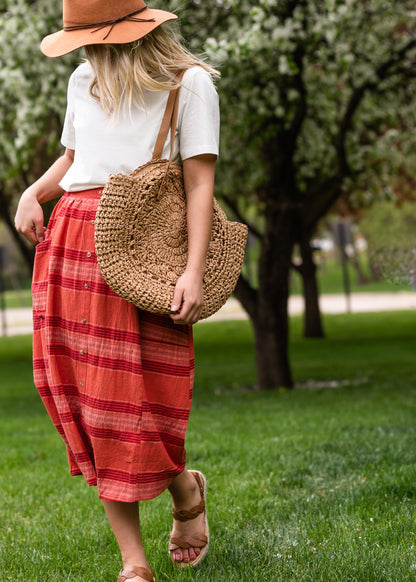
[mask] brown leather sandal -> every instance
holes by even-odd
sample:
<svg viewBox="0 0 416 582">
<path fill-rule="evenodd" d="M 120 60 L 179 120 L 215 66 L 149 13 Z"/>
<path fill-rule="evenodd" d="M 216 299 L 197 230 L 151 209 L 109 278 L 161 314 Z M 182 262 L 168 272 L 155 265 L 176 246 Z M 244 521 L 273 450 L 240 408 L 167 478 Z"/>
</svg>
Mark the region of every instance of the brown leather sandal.
<svg viewBox="0 0 416 582">
<path fill-rule="evenodd" d="M 177 566 L 182 568 L 191 566 L 195 567 L 200 564 L 207 554 L 209 547 L 209 530 L 206 507 L 206 480 L 204 476 L 201 472 L 194 470 L 189 470 L 195 478 L 200 489 L 201 497 L 201 502 L 189 510 L 178 510 L 172 509 L 173 518 L 182 522 L 188 521 L 194 519 L 203 512 L 205 519 L 205 535 L 195 536 L 184 536 L 180 537 L 171 535 L 169 547 L 169 552 L 173 563 Z M 177 562 L 173 556 L 174 551 L 178 549 L 187 549 L 191 547 L 202 548 L 199 554 L 195 559 L 188 562 Z"/>
<path fill-rule="evenodd" d="M 155 578 L 154 578 L 152 570 L 142 567 L 137 566 L 133 566 L 131 570 L 130 570 L 125 574 L 123 574 L 123 570 L 121 571 L 119 576 L 117 582 L 124 582 L 129 579 L 131 579 L 138 576 L 142 578 L 147 582 L 155 582 Z"/>
</svg>

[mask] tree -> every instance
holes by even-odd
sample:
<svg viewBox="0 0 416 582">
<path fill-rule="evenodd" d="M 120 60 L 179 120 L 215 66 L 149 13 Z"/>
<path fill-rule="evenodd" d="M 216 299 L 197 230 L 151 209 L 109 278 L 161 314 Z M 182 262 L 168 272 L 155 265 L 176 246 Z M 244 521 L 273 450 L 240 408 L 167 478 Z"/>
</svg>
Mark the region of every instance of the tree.
<svg viewBox="0 0 416 582">
<path fill-rule="evenodd" d="M 1 0 L 0 5 L 0 44 L 2 48 L 0 54 L 0 92 L 2 104 L 2 113 L 0 117 L 0 215 L 6 224 L 23 255 L 30 270 L 33 259 L 33 250 L 15 231 L 13 218 L 16 195 L 42 174 L 59 153 L 59 140 L 66 101 L 66 89 L 68 77 L 75 62 L 80 56 L 71 56 L 55 60 L 46 59 L 37 48 L 41 38 L 61 25 L 61 5 L 51 0 L 41 0 L 29 2 L 21 0 Z"/>
<path fill-rule="evenodd" d="M 293 385 L 288 350 L 288 284 L 293 248 L 298 244 L 302 257 L 301 273 L 311 313 L 307 315 L 307 322 L 319 318 L 315 272 L 310 241 L 317 224 L 341 196 L 388 196 L 391 177 L 414 145 L 415 109 L 414 105 L 416 41 L 413 32 L 416 12 L 414 1 L 362 0 L 264 0 L 254 3 L 243 0 L 219 0 L 215 2 L 189 2 L 183 10 L 183 21 L 189 23 L 184 37 L 191 36 L 193 48 L 205 41 L 206 51 L 221 63 L 222 79 L 219 85 L 222 102 L 222 149 L 218 173 L 218 192 L 236 216 L 245 221 L 259 242 L 260 252 L 256 287 L 243 274 L 234 292 L 250 316 L 255 334 L 259 385 L 263 388 Z"/>
<path fill-rule="evenodd" d="M 180 13 L 183 31 L 193 50 L 204 49 L 221 64 L 222 147 L 218 171 L 218 193 L 235 216 L 249 224 L 251 237 L 258 241 L 259 259 L 255 277 L 241 276 L 235 292 L 250 316 L 255 333 L 259 387 L 293 386 L 288 349 L 289 326 L 287 305 L 293 249 L 298 244 L 302 257 L 301 271 L 307 302 L 306 324 L 312 329 L 320 324 L 314 262 L 310 241 L 318 222 L 341 196 L 360 197 L 366 204 L 378 196 L 389 197 L 391 176 L 404 165 L 413 176 L 415 167 L 406 161 L 410 152 L 415 151 L 414 65 L 416 54 L 416 40 L 414 36 L 415 0 L 261 0 L 255 3 L 244 0 L 174 0 L 160 4 Z M 1 32 L 0 92 L 5 109 L 0 126 L 0 193 L 10 193 L 13 184 L 31 180 L 45 162 L 34 154 L 41 144 L 45 159 L 57 152 L 68 74 L 78 55 L 51 61 L 33 50 L 43 35 L 61 24 L 59 9 L 52 0 L 22 1 L 0 0 Z"/>
</svg>

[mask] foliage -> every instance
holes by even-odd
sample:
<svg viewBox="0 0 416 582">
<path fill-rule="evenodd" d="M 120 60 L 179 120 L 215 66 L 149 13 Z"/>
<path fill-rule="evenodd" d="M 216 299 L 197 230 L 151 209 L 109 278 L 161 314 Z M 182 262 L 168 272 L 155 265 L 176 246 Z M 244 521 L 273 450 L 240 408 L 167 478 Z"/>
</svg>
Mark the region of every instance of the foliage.
<svg viewBox="0 0 416 582">
<path fill-rule="evenodd" d="M 51 158 L 55 158 L 59 145 L 60 131 L 66 104 L 66 87 L 71 66 L 78 57 L 67 57 L 60 59 L 47 59 L 37 48 L 42 37 L 61 26 L 62 20 L 60 3 L 49 0 L 39 0 L 30 3 L 23 0 L 3 0 L 0 5 L 0 42 L 2 49 L 0 56 L 0 94 L 2 98 L 2 115 L 0 119 L 0 181 L 4 182 L 17 177 L 26 185 L 47 168 Z"/>
<path fill-rule="evenodd" d="M 416 288 L 416 219 L 414 203 L 405 203 L 400 206 L 396 206 L 390 202 L 385 202 L 377 205 L 366 212 L 360 226 L 367 240 L 369 247 L 370 258 L 375 268 L 386 278 L 399 284 L 410 283 Z"/>
<path fill-rule="evenodd" d="M 367 93 L 358 111 L 354 111 L 354 130 L 350 132 L 344 155 L 354 180 L 346 185 L 350 192 L 358 184 L 353 196 L 372 197 L 371 185 L 391 196 L 391 174 L 403 162 L 408 169 L 407 157 L 414 147 L 415 108 L 413 80 L 399 85 L 400 75 L 413 69 L 413 53 L 405 50 L 411 39 L 415 18 L 414 2 L 410 0 L 398 3 L 384 0 L 288 0 L 252 2 L 231 0 L 191 1 L 152 2 L 179 12 L 183 34 L 194 51 L 205 50 L 221 67 L 222 146 L 221 167 L 218 176 L 219 191 L 234 198 L 238 195 L 240 205 L 248 206 L 241 193 L 252 196 L 262 211 L 261 198 L 266 179 L 263 155 L 270 136 L 290 128 L 305 106 L 306 114 L 296 146 L 294 171 L 299 191 L 305 193 L 316 181 L 331 176 L 339 154 L 341 131 L 353 94 L 361 89 Z M 46 58 L 36 49 L 42 36 L 61 27 L 61 4 L 52 0 L 18 1 L 1 0 L 0 5 L 1 24 L 0 85 L 3 107 L 0 123 L 0 180 L 30 170 L 40 141 L 46 141 L 48 153 L 56 155 L 65 105 L 67 78 L 72 68 L 79 60 L 79 54 L 53 59 Z"/>
<path fill-rule="evenodd" d="M 368 205 L 376 194 L 392 196 L 392 178 L 400 167 L 406 167 L 411 176 L 415 176 L 414 158 L 416 109 L 414 105 L 414 72 L 415 42 L 413 36 L 416 14 L 413 0 L 398 2 L 383 0 L 265 0 L 257 3 L 228 0 L 219 2 L 188 2 L 184 22 L 185 36 L 191 38 L 193 47 L 204 45 L 209 55 L 220 63 L 222 74 L 221 82 L 223 147 L 219 175 L 219 189 L 243 205 L 242 194 L 259 204 L 259 215 L 263 209 L 261 202 L 270 176 L 264 164 L 271 137 L 294 130 L 293 175 L 297 195 L 310 196 L 315 186 L 331 178 L 342 165 L 347 178 L 343 188 L 359 202 Z"/>
<path fill-rule="evenodd" d="M 66 101 L 66 89 L 67 81 L 76 57 L 72 56 L 50 61 L 38 50 L 39 42 L 44 35 L 55 30 L 62 25 L 61 4 L 48 0 L 17 1 L 0 0 L 0 93 L 2 104 L 2 114 L 0 118 L 0 214 L 26 263 L 27 275 L 31 272 L 33 260 L 33 248 L 15 231 L 13 217 L 18 195 L 31 183 L 41 175 L 58 156 L 60 152 L 59 140 Z M 50 212 L 52 206 L 48 205 L 46 215 Z"/>
</svg>

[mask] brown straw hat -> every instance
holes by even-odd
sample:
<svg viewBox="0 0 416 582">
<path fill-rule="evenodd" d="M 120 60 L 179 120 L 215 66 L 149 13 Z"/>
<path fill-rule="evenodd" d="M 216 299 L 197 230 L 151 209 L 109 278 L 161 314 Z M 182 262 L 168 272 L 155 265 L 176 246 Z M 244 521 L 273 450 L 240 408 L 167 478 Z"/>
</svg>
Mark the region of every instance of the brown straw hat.
<svg viewBox="0 0 416 582">
<path fill-rule="evenodd" d="M 43 39 L 40 46 L 41 50 L 46 56 L 53 57 L 61 56 L 86 45 L 99 44 L 120 44 L 132 42 L 141 38 L 149 33 L 164 22 L 178 18 L 172 12 L 148 8 L 143 0 L 63 0 L 63 29 L 47 36 Z"/>
</svg>

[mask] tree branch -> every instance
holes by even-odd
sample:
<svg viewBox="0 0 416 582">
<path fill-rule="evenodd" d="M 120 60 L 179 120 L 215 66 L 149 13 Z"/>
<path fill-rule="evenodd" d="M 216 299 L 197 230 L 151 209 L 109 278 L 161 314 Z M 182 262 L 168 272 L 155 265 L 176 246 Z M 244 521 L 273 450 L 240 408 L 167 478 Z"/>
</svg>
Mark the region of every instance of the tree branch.
<svg viewBox="0 0 416 582">
<path fill-rule="evenodd" d="M 221 198 L 227 205 L 239 221 L 247 225 L 250 231 L 257 239 L 262 240 L 263 236 L 261 232 L 252 224 L 247 222 L 247 221 L 243 216 L 239 210 L 236 204 L 226 195 L 221 195 Z"/>
<path fill-rule="evenodd" d="M 340 195 L 342 183 L 347 176 L 352 174 L 348 161 L 346 142 L 347 136 L 353 126 L 353 118 L 368 90 L 383 92 L 380 83 L 398 72 L 404 73 L 407 78 L 415 76 L 412 70 L 407 71 L 402 67 L 402 63 L 407 53 L 416 47 L 416 38 L 411 38 L 402 48 L 391 55 L 375 69 L 375 79 L 367 81 L 353 91 L 348 103 L 335 141 L 335 145 L 338 161 L 338 166 L 334 174 L 308 193 L 308 201 L 305 205 L 304 218 L 305 224 L 311 227 L 330 209 Z M 393 69 L 399 64 L 398 70 Z"/>
<path fill-rule="evenodd" d="M 327 213 L 339 197 L 341 193 L 341 187 L 344 176 L 335 173 L 313 189 L 308 195 L 308 200 L 304 203 L 302 211 L 302 218 L 305 228 L 311 229 L 316 225 L 320 218 Z"/>
<path fill-rule="evenodd" d="M 346 138 L 353 125 L 353 118 L 365 95 L 371 89 L 377 89 L 378 84 L 376 80 L 368 80 L 359 87 L 354 90 L 350 98 L 345 111 L 335 143 L 338 159 L 338 164 L 339 168 L 337 174 L 344 177 L 350 174 L 351 172 L 347 157 L 346 146 Z M 389 58 L 378 66 L 375 70 L 375 75 L 379 81 L 385 80 L 392 74 L 391 70 L 394 65 L 401 64 L 404 58 L 409 51 L 416 47 L 416 38 L 411 38 L 402 48 L 395 53 L 391 54 Z"/>
<path fill-rule="evenodd" d="M 234 293 L 235 296 L 242 305 L 247 312 L 250 318 L 253 320 L 257 317 L 257 312 L 258 308 L 257 301 L 257 290 L 254 289 L 243 275 L 240 275 L 235 288 Z"/>
</svg>

